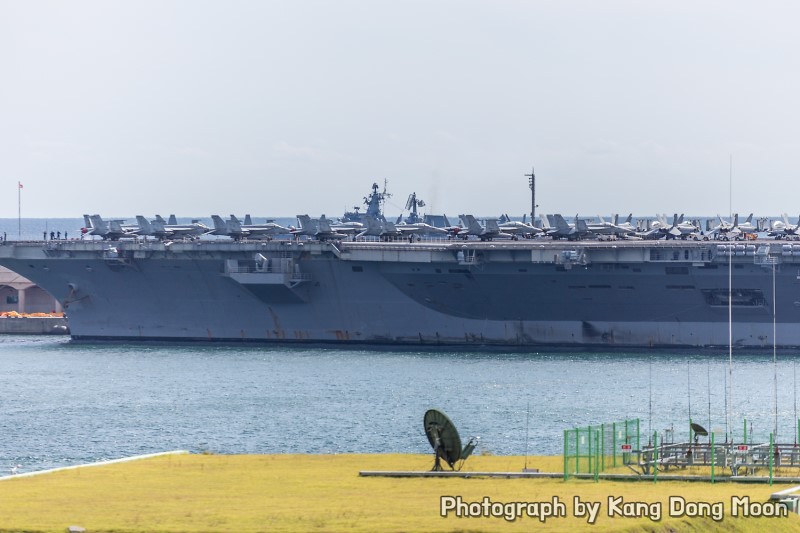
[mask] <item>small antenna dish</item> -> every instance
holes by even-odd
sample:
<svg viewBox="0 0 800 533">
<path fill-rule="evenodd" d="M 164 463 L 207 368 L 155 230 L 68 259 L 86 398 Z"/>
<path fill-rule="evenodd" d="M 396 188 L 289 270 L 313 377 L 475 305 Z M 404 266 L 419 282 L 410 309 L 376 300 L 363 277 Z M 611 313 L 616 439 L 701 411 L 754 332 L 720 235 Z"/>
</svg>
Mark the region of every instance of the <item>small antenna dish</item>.
<svg viewBox="0 0 800 533">
<path fill-rule="evenodd" d="M 455 463 L 460 460 L 465 461 L 477 446 L 477 437 L 471 438 L 465 447 L 461 449 L 461 440 L 456 428 L 449 418 L 442 412 L 431 408 L 424 414 L 424 427 L 426 435 L 434 451 L 435 459 L 433 471 L 443 471 L 440 460 L 444 459 L 451 469 L 455 470 Z"/>
<path fill-rule="evenodd" d="M 708 432 L 705 428 L 700 425 L 696 423 L 691 423 L 690 426 L 695 436 L 695 443 L 697 443 L 699 437 L 704 437 L 708 436 Z"/>
</svg>

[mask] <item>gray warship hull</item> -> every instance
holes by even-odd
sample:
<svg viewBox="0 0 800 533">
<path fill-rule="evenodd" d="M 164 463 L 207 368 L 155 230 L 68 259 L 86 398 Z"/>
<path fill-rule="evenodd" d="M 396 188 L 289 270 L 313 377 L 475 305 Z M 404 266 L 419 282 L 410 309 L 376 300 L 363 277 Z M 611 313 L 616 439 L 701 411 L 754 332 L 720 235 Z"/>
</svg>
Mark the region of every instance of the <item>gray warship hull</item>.
<svg viewBox="0 0 800 533">
<path fill-rule="evenodd" d="M 642 347 L 720 347 L 729 345 L 729 311 L 731 316 L 733 345 L 746 347 L 800 347 L 800 246 L 771 241 L 737 244 L 673 241 L 529 241 L 461 242 L 450 241 L 409 243 L 285 241 L 255 242 L 116 242 L 82 241 L 8 244 L 0 247 L 0 263 L 40 285 L 62 303 L 73 339 L 250 342 L 523 347 L 556 346 L 623 348 Z"/>
</svg>

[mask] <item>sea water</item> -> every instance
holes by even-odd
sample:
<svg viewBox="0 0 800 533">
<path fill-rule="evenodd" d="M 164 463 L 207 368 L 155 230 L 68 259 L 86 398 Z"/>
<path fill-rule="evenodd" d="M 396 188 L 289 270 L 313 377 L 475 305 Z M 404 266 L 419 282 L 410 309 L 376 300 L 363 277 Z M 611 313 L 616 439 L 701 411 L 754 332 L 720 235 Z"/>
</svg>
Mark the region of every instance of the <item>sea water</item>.
<svg viewBox="0 0 800 533">
<path fill-rule="evenodd" d="M 509 454 L 561 454 L 564 429 L 639 418 L 642 436 L 674 428 L 676 441 L 688 439 L 688 419 L 741 441 L 746 419 L 755 440 L 767 440 L 777 418 L 779 442 L 796 442 L 796 364 L 793 354 L 780 354 L 775 365 L 771 354 L 734 354 L 732 366 L 727 354 L 653 353 L 524 353 L 315 349 L 254 346 L 240 347 L 169 345 L 81 344 L 62 337 L 0 337 L 0 476 L 19 463 L 23 472 L 174 449 L 220 453 L 429 453 L 421 418 L 428 408 L 440 408 L 450 416 L 464 439 L 480 435 L 478 453 Z M 38 240 L 52 231 L 78 239 L 83 219 L 0 219 L 0 233 L 10 240 Z M 731 409 L 727 409 L 729 371 L 731 375 Z"/>
<path fill-rule="evenodd" d="M 0 351 L 0 476 L 19 463 L 21 472 L 176 449 L 229 454 L 256 453 L 430 453 L 421 418 L 429 407 L 447 412 L 465 441 L 471 436 L 481 436 L 477 453 L 512 455 L 562 454 L 564 429 L 639 417 L 642 435 L 674 427 L 676 441 L 688 439 L 688 419 L 724 433 L 728 419 L 736 441 L 741 440 L 746 418 L 757 440 L 767 440 L 775 419 L 774 386 L 777 382 L 779 442 L 794 442 L 796 413 L 795 358 L 781 353 L 774 367 L 772 354 L 747 355 L 735 353 L 732 368 L 727 354 L 509 353 L 366 350 L 248 346 L 144 345 L 105 343 L 76 343 L 64 337 L 1 336 Z M 728 372 L 732 369 L 731 413 L 726 417 Z"/>
</svg>

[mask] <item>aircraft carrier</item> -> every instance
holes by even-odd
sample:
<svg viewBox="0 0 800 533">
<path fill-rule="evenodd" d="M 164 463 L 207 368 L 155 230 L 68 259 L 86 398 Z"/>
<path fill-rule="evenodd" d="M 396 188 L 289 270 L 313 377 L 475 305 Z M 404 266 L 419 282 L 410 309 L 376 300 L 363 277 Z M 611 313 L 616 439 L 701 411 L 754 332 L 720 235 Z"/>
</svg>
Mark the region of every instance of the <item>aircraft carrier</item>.
<svg viewBox="0 0 800 533">
<path fill-rule="evenodd" d="M 573 241 L 534 239 L 512 241 L 322 242 L 314 240 L 228 241 L 203 239 L 191 241 L 63 241 L 7 243 L 0 247 L 0 263 L 38 284 L 62 302 L 73 339 L 342 344 L 537 348 L 550 346 L 620 348 L 649 347 L 728 347 L 730 311 L 733 344 L 738 347 L 800 347 L 800 244 L 763 240 L 730 243 L 674 240 L 638 241 Z"/>
</svg>

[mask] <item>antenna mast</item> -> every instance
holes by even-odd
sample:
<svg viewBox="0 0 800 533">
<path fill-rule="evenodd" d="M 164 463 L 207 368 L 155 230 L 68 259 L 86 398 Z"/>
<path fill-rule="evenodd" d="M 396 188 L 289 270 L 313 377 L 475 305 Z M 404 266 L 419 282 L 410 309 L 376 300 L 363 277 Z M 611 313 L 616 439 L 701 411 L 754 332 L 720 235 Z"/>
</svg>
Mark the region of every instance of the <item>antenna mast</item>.
<svg viewBox="0 0 800 533">
<path fill-rule="evenodd" d="M 531 190 L 531 222 L 532 226 L 535 222 L 535 210 L 537 206 L 535 202 L 535 177 L 534 168 L 533 166 L 530 174 L 525 174 L 525 176 L 529 178 L 529 187 Z"/>
<path fill-rule="evenodd" d="M 730 247 L 728 253 L 728 340 L 729 347 L 728 374 L 728 378 L 727 382 L 728 390 L 726 405 L 726 428 L 730 428 L 731 440 L 733 444 L 733 426 L 728 424 L 728 417 L 733 417 L 733 395 L 732 356 L 732 260 L 732 255 Z M 732 156 L 731 154 L 729 165 L 729 215 L 732 219 Z M 744 437 L 746 441 L 746 433 Z"/>
<path fill-rule="evenodd" d="M 776 270 L 775 263 L 772 263 L 772 267 L 773 315 L 773 377 L 774 411 L 774 426 L 773 431 L 775 440 L 778 438 L 778 405 L 777 358 L 776 320 Z"/>
<path fill-rule="evenodd" d="M 526 418 L 526 433 L 525 452 L 525 456 L 524 471 L 527 471 L 528 450 L 529 434 L 529 415 L 530 403 L 529 399 L 527 403 Z"/>
</svg>

